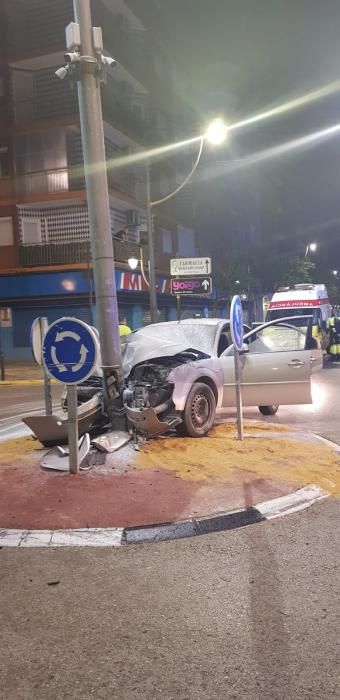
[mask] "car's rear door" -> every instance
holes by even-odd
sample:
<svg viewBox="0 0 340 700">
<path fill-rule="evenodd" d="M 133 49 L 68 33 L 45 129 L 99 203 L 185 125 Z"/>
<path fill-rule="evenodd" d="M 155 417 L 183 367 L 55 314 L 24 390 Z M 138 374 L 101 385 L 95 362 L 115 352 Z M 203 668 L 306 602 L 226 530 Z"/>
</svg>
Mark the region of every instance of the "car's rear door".
<svg viewBox="0 0 340 700">
<path fill-rule="evenodd" d="M 248 352 L 240 355 L 243 405 L 263 405 L 312 403 L 311 386 L 312 357 L 311 350 L 306 350 L 307 336 L 303 331 L 280 321 L 276 321 L 260 329 L 255 329 L 247 336 L 248 346 Z M 222 358 L 224 377 L 223 406 L 235 406 L 234 370 L 232 352 L 230 348 Z"/>
</svg>

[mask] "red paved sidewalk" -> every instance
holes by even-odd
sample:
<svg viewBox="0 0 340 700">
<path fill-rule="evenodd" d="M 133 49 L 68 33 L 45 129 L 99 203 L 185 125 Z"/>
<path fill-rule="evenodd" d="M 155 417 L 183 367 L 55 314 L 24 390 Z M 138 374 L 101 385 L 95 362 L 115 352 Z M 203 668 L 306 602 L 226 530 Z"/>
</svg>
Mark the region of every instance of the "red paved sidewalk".
<svg viewBox="0 0 340 700">
<path fill-rule="evenodd" d="M 56 529 L 96 527 L 125 527 L 178 521 L 184 519 L 241 509 L 293 492 L 306 482 L 296 483 L 294 479 L 285 477 L 278 472 L 271 477 L 258 474 L 245 468 L 231 470 L 232 478 L 207 474 L 201 479 L 189 479 L 172 469 L 138 466 L 138 453 L 134 452 L 131 444 L 115 455 L 109 455 L 105 467 L 96 467 L 91 471 L 72 476 L 67 473 L 41 470 L 39 464 L 43 451 L 37 441 L 26 438 L 7 445 L 8 452 L 6 457 L 6 443 L 0 444 L 0 528 L 37 529 Z M 257 440 L 252 440 L 249 449 L 253 449 Z M 271 438 L 269 451 L 274 443 Z M 202 442 L 202 452 L 206 443 Z M 238 458 L 235 450 L 235 463 Z"/>
</svg>

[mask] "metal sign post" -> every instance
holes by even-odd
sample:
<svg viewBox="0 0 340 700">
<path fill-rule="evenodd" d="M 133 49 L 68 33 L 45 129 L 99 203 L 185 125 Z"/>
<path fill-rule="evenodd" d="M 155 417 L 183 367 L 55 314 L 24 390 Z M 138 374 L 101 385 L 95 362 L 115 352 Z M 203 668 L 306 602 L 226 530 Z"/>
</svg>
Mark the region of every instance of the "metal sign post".
<svg viewBox="0 0 340 700">
<path fill-rule="evenodd" d="M 242 350 L 243 342 L 243 314 L 241 301 L 239 296 L 235 295 L 232 300 L 230 314 L 230 326 L 234 349 L 235 382 L 237 414 L 237 420 L 238 438 L 243 441 L 243 422 L 242 399 L 241 383 L 242 379 L 241 375 L 240 352 Z"/>
<path fill-rule="evenodd" d="M 67 384 L 67 397 L 68 419 L 68 434 L 69 456 L 69 470 L 71 474 L 78 474 L 80 465 L 78 445 L 79 438 L 78 425 L 77 398 L 77 385 Z"/>
<path fill-rule="evenodd" d="M 243 419 L 242 402 L 241 381 L 241 377 L 240 356 L 239 352 L 235 347 L 234 354 L 235 378 L 236 401 L 237 411 L 237 420 L 238 438 L 243 441 Z"/>
<path fill-rule="evenodd" d="M 67 385 L 68 423 L 69 462 L 70 473 L 78 474 L 80 463 L 78 441 L 78 418 L 77 395 L 77 384 L 84 381 L 92 374 L 97 362 L 98 352 L 98 341 L 95 331 L 85 323 L 75 318 L 61 318 L 51 325 L 44 336 L 42 356 L 43 362 L 47 372 L 59 382 Z"/>
<path fill-rule="evenodd" d="M 34 321 L 31 327 L 31 331 L 30 335 L 31 341 L 32 354 L 35 361 L 38 365 L 42 366 L 43 372 L 45 407 L 46 415 L 52 415 L 52 399 L 51 382 L 50 377 L 42 360 L 42 349 L 44 338 L 48 329 L 48 319 L 45 317 L 37 317 Z"/>
<path fill-rule="evenodd" d="M 44 383 L 44 387 L 45 407 L 46 415 L 52 415 L 53 412 L 52 407 L 52 396 L 51 381 L 45 366 L 43 364 Z M 42 348 L 43 340 L 47 332 L 48 328 L 48 319 L 45 317 L 39 317 L 40 333 L 40 340 L 41 356 L 42 354 Z"/>
</svg>

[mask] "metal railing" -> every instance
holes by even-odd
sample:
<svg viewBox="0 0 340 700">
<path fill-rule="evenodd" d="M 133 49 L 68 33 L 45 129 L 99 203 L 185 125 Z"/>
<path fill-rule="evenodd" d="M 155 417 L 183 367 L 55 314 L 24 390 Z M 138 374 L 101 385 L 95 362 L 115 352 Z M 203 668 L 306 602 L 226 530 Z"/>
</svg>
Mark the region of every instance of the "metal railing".
<svg viewBox="0 0 340 700">
<path fill-rule="evenodd" d="M 16 191 L 19 196 L 58 194 L 59 193 L 77 191 L 85 189 L 85 182 L 83 165 L 80 164 L 69 167 L 31 172 L 16 176 L 15 180 L 16 186 Z M 108 181 L 109 189 L 128 195 L 137 200 L 143 193 L 143 189 L 142 185 L 132 173 L 121 168 L 114 170 L 108 170 Z"/>
<path fill-rule="evenodd" d="M 20 264 L 27 267 L 87 263 L 91 261 L 91 250 L 89 240 L 68 242 L 50 243 L 35 245 L 21 245 L 19 250 Z M 140 246 L 133 243 L 118 240 L 113 237 L 114 257 L 117 262 L 122 262 L 126 263 L 130 257 L 139 257 Z"/>
</svg>

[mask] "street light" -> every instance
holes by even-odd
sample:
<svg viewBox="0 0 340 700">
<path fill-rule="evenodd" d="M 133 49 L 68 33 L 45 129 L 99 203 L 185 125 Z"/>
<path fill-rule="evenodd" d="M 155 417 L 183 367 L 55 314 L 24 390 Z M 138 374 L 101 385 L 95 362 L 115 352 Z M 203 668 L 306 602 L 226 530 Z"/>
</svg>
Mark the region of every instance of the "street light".
<svg viewBox="0 0 340 700">
<path fill-rule="evenodd" d="M 306 247 L 306 248 L 305 256 L 306 258 L 310 250 L 310 252 L 315 252 L 317 249 L 317 243 L 308 243 Z"/>
<path fill-rule="evenodd" d="M 220 145 L 226 140 L 227 136 L 228 128 L 226 124 L 222 118 L 215 118 L 209 125 L 204 135 L 206 139 L 210 144 L 215 145 Z"/>
<path fill-rule="evenodd" d="M 133 271 L 137 269 L 139 262 L 141 267 L 141 272 L 143 280 L 147 287 L 148 287 L 150 296 L 151 296 L 150 291 L 151 280 L 150 279 L 150 261 L 148 262 L 149 274 L 149 280 L 147 279 L 144 268 L 143 251 L 142 245 L 139 245 L 140 251 L 140 258 L 135 258 L 137 257 L 131 256 L 127 261 L 130 268 Z"/>
<path fill-rule="evenodd" d="M 336 276 L 338 275 L 338 270 L 333 270 L 332 273 L 335 277 Z"/>
<path fill-rule="evenodd" d="M 149 160 L 146 161 L 146 199 L 147 221 L 149 256 L 149 292 L 150 302 L 151 322 L 155 324 L 158 320 L 155 261 L 152 213 L 152 208 L 169 200 L 182 190 L 192 177 L 198 167 L 202 154 L 204 142 L 206 140 L 213 145 L 221 145 L 227 138 L 228 127 L 221 118 L 215 118 L 209 125 L 204 134 L 199 137 L 199 149 L 198 154 L 191 170 L 187 176 L 183 181 L 174 191 L 158 200 L 151 201 L 151 189 L 150 166 Z"/>
<path fill-rule="evenodd" d="M 127 260 L 128 264 L 131 270 L 136 270 L 139 261 L 138 258 L 132 257 Z"/>
</svg>

